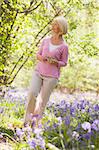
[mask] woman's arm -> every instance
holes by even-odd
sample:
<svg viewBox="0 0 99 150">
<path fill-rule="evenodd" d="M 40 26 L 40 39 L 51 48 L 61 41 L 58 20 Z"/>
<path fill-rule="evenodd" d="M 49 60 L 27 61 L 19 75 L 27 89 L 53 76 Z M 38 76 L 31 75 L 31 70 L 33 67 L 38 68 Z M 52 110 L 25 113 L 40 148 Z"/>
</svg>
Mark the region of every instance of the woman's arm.
<svg viewBox="0 0 99 150">
<path fill-rule="evenodd" d="M 47 61 L 51 64 L 56 65 L 58 67 L 62 67 L 67 65 L 68 57 L 68 47 L 66 45 L 66 48 L 65 46 L 62 54 L 61 59 L 59 62 L 57 59 L 51 57 L 47 57 Z"/>
<path fill-rule="evenodd" d="M 44 62 L 42 61 L 47 61 L 47 60 L 43 55 L 42 57 L 42 53 L 44 42 L 44 38 L 39 47 L 39 51 L 37 53 L 37 58 L 38 60 Z"/>
<path fill-rule="evenodd" d="M 68 46 L 66 46 L 63 51 L 62 56 L 60 61 L 58 61 L 58 67 L 62 67 L 67 65 L 68 57 Z"/>
<path fill-rule="evenodd" d="M 38 60 L 44 62 L 42 61 L 46 61 L 48 60 L 41 55 L 39 54 L 38 53 L 37 58 Z"/>
</svg>

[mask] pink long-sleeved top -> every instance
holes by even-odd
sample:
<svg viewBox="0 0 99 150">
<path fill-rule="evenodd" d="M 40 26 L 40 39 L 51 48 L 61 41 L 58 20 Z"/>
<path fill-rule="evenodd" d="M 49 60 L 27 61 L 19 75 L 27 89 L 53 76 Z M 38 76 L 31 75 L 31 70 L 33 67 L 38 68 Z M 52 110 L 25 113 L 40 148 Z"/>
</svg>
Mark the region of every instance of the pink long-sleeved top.
<svg viewBox="0 0 99 150">
<path fill-rule="evenodd" d="M 37 55 L 42 55 L 42 57 L 49 56 L 58 60 L 58 64 L 57 66 L 53 64 L 48 63 L 47 61 L 45 62 L 43 62 L 39 61 L 35 68 L 35 70 L 37 70 L 40 74 L 44 76 L 49 77 L 59 78 L 60 74 L 60 67 L 63 67 L 67 65 L 68 57 L 68 47 L 66 43 L 64 42 L 60 45 L 61 46 L 57 48 L 52 51 L 49 51 L 49 44 L 51 41 L 50 42 L 50 37 L 48 37 L 44 39 L 41 44 L 38 53 L 37 51 Z"/>
</svg>

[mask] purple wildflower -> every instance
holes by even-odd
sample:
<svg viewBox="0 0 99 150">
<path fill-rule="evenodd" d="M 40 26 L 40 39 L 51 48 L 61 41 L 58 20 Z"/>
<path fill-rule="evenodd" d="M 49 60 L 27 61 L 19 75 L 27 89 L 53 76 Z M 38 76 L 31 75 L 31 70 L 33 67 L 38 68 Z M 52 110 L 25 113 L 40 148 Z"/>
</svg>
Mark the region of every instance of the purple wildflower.
<svg viewBox="0 0 99 150">
<path fill-rule="evenodd" d="M 19 128 L 16 128 L 16 134 L 19 138 L 20 137 L 25 133 Z"/>
<path fill-rule="evenodd" d="M 77 107 L 79 110 L 80 108 L 80 104 L 78 102 Z"/>
<path fill-rule="evenodd" d="M 75 114 L 75 109 L 72 105 L 70 108 L 70 114 L 74 116 Z"/>
<path fill-rule="evenodd" d="M 88 140 L 91 138 L 91 131 L 89 134 L 89 132 L 85 134 L 84 133 L 83 138 L 84 138 Z"/>
<path fill-rule="evenodd" d="M 30 140 L 32 141 L 28 141 L 28 143 L 31 149 L 35 149 L 36 148 L 36 144 L 34 140 Z"/>
<path fill-rule="evenodd" d="M 58 124 L 54 123 L 53 126 L 55 128 L 59 127 L 58 126 Z"/>
<path fill-rule="evenodd" d="M 65 120 L 65 124 L 68 125 L 70 124 L 70 116 L 66 116 Z"/>
<path fill-rule="evenodd" d="M 45 149 L 45 141 L 43 139 L 40 141 L 40 145 L 41 149 Z"/>
<path fill-rule="evenodd" d="M 89 122 L 85 122 L 82 124 L 82 128 L 85 130 L 88 130 L 88 132 L 91 132 L 91 124 Z"/>
<path fill-rule="evenodd" d="M 95 111 L 99 111 L 99 105 L 97 103 L 95 106 L 94 104 L 94 109 Z"/>
<path fill-rule="evenodd" d="M 65 105 L 65 100 L 62 100 L 60 103 L 61 106 Z"/>
<path fill-rule="evenodd" d="M 77 131 L 80 131 L 81 128 L 81 124 L 79 122 L 78 125 L 76 128 Z"/>
<path fill-rule="evenodd" d="M 94 119 L 94 123 L 93 121 L 91 128 L 92 126 L 92 129 L 96 130 L 94 131 L 99 131 L 99 120 L 97 118 L 95 121 Z"/>
<path fill-rule="evenodd" d="M 27 123 L 26 127 L 22 128 L 22 131 L 25 132 L 27 131 L 28 133 L 32 132 L 32 129 Z"/>
<path fill-rule="evenodd" d="M 40 137 L 38 136 L 41 135 L 43 131 L 43 130 L 39 128 L 35 128 L 33 132 L 36 134 L 36 137 Z"/>
<path fill-rule="evenodd" d="M 61 125 L 62 123 L 62 118 L 60 117 L 56 118 L 58 119 L 58 124 Z"/>
<path fill-rule="evenodd" d="M 85 104 L 83 103 L 81 103 L 80 106 L 81 109 L 85 109 Z"/>
<path fill-rule="evenodd" d="M 73 131 L 72 137 L 76 139 L 77 141 L 79 138 L 79 133 L 75 131 Z"/>
</svg>

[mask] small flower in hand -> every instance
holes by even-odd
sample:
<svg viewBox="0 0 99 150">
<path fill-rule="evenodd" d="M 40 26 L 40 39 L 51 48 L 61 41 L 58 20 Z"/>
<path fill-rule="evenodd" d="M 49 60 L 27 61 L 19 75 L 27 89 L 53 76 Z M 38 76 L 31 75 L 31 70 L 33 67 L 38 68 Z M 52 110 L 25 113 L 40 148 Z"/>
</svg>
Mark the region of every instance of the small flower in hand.
<svg viewBox="0 0 99 150">
<path fill-rule="evenodd" d="M 58 62 L 55 58 L 49 57 L 47 57 L 47 60 L 49 63 L 57 65 L 58 63 Z"/>
</svg>

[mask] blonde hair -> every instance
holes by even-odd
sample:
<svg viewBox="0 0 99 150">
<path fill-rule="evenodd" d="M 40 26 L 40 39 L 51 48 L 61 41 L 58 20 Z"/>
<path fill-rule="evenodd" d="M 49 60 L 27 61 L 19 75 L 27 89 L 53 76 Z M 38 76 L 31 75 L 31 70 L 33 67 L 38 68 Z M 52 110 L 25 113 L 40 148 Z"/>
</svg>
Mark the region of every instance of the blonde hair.
<svg viewBox="0 0 99 150">
<path fill-rule="evenodd" d="M 59 17 L 54 18 L 54 22 L 55 20 L 59 25 L 60 29 L 62 32 L 62 34 L 66 34 L 67 32 L 67 22 L 65 18 L 66 17 L 61 16 L 57 16 Z"/>
</svg>

